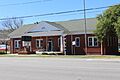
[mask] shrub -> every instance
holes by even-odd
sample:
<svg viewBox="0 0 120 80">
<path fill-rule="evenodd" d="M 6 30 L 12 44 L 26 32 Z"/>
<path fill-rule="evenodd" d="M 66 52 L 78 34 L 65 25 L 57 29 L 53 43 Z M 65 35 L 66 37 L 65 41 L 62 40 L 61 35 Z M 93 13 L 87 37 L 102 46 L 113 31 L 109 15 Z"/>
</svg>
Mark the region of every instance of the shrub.
<svg viewBox="0 0 120 80">
<path fill-rule="evenodd" d="M 42 55 L 48 55 L 48 53 L 42 53 Z"/>
<path fill-rule="evenodd" d="M 0 54 L 0 55 L 7 54 L 5 51 L 1 51 Z"/>
</svg>

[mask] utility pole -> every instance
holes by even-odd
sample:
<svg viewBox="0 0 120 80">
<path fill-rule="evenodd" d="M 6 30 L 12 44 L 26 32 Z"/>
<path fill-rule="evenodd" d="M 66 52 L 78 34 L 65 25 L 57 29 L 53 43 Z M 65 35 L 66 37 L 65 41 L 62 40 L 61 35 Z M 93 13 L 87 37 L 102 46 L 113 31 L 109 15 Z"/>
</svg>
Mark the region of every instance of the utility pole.
<svg viewBox="0 0 120 80">
<path fill-rule="evenodd" d="M 85 52 L 87 55 L 87 33 L 86 20 L 86 5 L 85 0 L 83 0 L 84 10 L 84 24 L 85 34 L 84 38 L 85 36 Z"/>
</svg>

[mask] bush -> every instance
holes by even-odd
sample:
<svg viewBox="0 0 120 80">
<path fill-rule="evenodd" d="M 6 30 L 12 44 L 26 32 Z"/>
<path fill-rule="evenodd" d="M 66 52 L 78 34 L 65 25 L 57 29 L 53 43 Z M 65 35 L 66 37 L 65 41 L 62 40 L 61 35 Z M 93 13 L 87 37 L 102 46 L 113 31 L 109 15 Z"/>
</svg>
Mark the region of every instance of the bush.
<svg viewBox="0 0 120 80">
<path fill-rule="evenodd" d="M 5 51 L 1 51 L 3 52 L 0 52 L 0 55 L 7 54 Z"/>
<path fill-rule="evenodd" d="M 49 53 L 49 55 L 57 55 L 54 53 Z"/>
<path fill-rule="evenodd" d="M 48 55 L 48 53 L 42 53 L 42 55 Z"/>
</svg>

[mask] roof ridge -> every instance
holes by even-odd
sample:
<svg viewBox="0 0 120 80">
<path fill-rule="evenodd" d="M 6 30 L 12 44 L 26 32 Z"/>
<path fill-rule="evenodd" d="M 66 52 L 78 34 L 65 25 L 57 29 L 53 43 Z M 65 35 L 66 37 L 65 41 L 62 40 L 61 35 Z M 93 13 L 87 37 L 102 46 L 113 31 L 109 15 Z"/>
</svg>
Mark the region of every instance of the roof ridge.
<svg viewBox="0 0 120 80">
<path fill-rule="evenodd" d="M 73 21 L 84 20 L 84 18 L 80 18 L 82 19 L 74 19 L 62 21 L 56 21 L 56 23 L 61 22 Z M 86 18 L 87 20 L 90 19 L 97 19 L 95 18 Z"/>
</svg>

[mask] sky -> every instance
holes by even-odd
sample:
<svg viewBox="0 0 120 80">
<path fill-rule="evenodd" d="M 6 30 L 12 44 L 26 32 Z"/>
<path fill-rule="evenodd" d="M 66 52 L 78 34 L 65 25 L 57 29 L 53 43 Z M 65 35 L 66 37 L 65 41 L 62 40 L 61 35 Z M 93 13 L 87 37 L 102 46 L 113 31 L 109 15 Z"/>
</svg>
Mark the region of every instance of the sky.
<svg viewBox="0 0 120 80">
<path fill-rule="evenodd" d="M 4 18 L 17 17 L 25 16 L 36 15 L 42 14 L 53 13 L 65 11 L 78 10 L 82 10 L 84 9 L 83 4 L 83 0 L 0 0 L 0 19 Z M 75 19 L 79 19 L 84 18 L 83 12 L 74 12 L 76 13 L 61 14 L 57 15 L 53 15 L 37 17 L 27 18 L 23 19 L 24 24 L 29 24 L 42 21 L 62 21 Z M 118 4 L 120 3 L 120 0 L 85 0 L 86 2 L 86 8 L 91 8 L 104 7 L 113 5 Z M 86 15 L 87 17 L 88 18 L 93 18 L 102 13 L 105 9 L 101 9 L 97 10 L 87 11 Z M 36 3 L 22 4 L 21 3 L 33 2 L 36 1 Z M 11 4 L 17 4 L 15 5 L 9 5 Z M 2 22 L 1 19 L 0 22 Z"/>
</svg>

